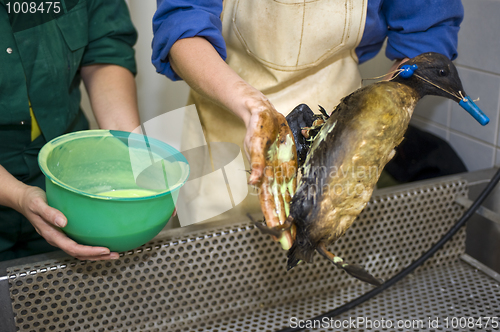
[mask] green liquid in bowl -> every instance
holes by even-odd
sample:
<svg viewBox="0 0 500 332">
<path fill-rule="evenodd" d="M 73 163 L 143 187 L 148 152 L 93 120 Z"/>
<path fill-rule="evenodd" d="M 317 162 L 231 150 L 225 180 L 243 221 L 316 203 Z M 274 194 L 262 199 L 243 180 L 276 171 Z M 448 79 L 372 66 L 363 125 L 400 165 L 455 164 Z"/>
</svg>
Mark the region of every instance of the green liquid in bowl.
<svg viewBox="0 0 500 332">
<path fill-rule="evenodd" d="M 113 251 L 124 251 L 133 249 L 149 241 L 165 226 L 174 210 L 179 190 L 189 176 L 189 166 L 184 156 L 167 144 L 141 135 L 122 132 L 101 130 L 93 130 L 68 134 L 55 139 L 48 143 L 42 149 L 39 156 L 40 167 L 46 176 L 47 198 L 50 205 L 64 213 L 68 220 L 67 226 L 62 229 L 69 237 L 82 244 L 107 247 Z"/>
<path fill-rule="evenodd" d="M 121 189 L 119 190 L 115 190 L 103 192 L 99 193 L 98 195 L 102 196 L 113 197 L 120 197 L 124 198 L 141 197 L 152 196 L 157 194 L 156 192 L 148 190 L 136 189 Z"/>
</svg>

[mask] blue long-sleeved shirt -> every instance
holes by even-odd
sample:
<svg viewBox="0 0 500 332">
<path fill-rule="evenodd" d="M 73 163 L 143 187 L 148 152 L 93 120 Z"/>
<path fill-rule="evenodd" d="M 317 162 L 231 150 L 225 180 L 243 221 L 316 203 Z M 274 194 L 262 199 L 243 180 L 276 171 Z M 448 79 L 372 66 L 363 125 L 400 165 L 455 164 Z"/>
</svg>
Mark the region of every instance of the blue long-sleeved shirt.
<svg viewBox="0 0 500 332">
<path fill-rule="evenodd" d="M 365 27 L 362 39 L 356 50 L 357 55 L 360 63 L 369 60 L 379 52 L 385 39 L 387 38 L 386 56 L 392 60 L 407 57 L 411 58 L 425 52 L 437 52 L 445 55 L 454 60 L 457 55 L 457 39 L 460 24 L 463 18 L 463 8 L 461 0 L 369 0 Z M 226 49 L 224 40 L 222 36 L 222 25 L 220 19 L 220 15 L 222 11 L 222 0 L 157 0 L 157 10 L 153 19 L 153 32 L 154 32 L 152 61 L 158 72 L 165 75 L 175 81 L 181 79 L 172 69 L 168 60 L 168 54 L 173 44 L 179 39 L 200 36 L 206 38 L 214 47 L 224 60 L 226 56 Z"/>
</svg>

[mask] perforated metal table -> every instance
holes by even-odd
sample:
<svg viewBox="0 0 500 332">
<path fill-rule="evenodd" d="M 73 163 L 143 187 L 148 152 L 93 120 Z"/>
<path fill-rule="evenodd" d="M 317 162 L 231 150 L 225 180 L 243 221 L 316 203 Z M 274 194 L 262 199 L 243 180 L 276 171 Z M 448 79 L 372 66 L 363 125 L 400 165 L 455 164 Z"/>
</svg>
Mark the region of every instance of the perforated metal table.
<svg viewBox="0 0 500 332">
<path fill-rule="evenodd" d="M 0 280 L 0 331 L 271 331 L 292 326 L 305 327 L 309 330 L 352 331 L 498 331 L 490 318 L 489 327 L 477 325 L 463 326 L 463 319 L 474 318 L 500 317 L 500 279 L 496 273 L 465 254 L 465 229 L 461 231 L 441 250 L 410 276 L 371 300 L 320 326 L 311 327 L 308 319 L 330 310 L 370 290 L 371 286 L 356 280 L 317 255 L 313 264 L 302 264 L 286 273 L 286 253 L 267 236 L 262 234 L 245 218 L 167 231 L 162 233 L 150 243 L 133 251 L 123 253 L 119 260 L 104 262 L 82 262 L 57 253 L 3 263 L 4 273 Z M 366 208 L 345 236 L 329 249 L 349 262 L 363 265 L 376 276 L 388 279 L 416 259 L 444 234 L 465 210 L 456 200 L 467 195 L 468 181 L 462 176 L 399 186 L 377 191 Z"/>
</svg>

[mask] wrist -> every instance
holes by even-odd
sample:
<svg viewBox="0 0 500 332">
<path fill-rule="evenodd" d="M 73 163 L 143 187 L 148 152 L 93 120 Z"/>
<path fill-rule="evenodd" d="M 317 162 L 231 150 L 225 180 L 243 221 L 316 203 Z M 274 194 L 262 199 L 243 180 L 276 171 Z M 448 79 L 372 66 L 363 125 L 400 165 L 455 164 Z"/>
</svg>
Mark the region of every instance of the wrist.
<svg viewBox="0 0 500 332">
<path fill-rule="evenodd" d="M 27 191 L 31 187 L 19 181 L 12 192 L 12 202 L 10 207 L 15 210 L 19 212 L 24 214 L 24 203 Z"/>
<path fill-rule="evenodd" d="M 0 205 L 6 206 L 15 210 L 19 212 L 22 208 L 22 203 L 25 193 L 29 186 L 18 180 L 12 175 L 2 166 L 0 164 Z"/>
<path fill-rule="evenodd" d="M 1 200 L 0 198 L 1 205 L 3 205 L 13 209 L 19 212 L 22 212 L 23 206 L 23 201 L 26 190 L 30 187 L 25 184 L 19 181 L 15 180 L 11 185 L 7 186 L 5 191 L 1 195 Z"/>
<path fill-rule="evenodd" d="M 236 88 L 232 91 L 236 91 L 235 96 L 233 100 L 235 104 L 232 106 L 232 110 L 242 119 L 245 124 L 247 128 L 251 125 L 251 118 L 256 116 L 263 111 L 268 110 L 274 111 L 274 108 L 265 95 L 258 90 L 253 87 L 242 81 L 236 84 Z"/>
</svg>

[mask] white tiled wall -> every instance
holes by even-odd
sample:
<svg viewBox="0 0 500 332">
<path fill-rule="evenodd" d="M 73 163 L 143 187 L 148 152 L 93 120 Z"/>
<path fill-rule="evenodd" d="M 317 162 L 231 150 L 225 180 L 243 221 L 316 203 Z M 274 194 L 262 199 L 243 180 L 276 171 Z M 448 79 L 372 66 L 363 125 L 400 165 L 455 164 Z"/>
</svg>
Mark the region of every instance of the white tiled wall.
<svg viewBox="0 0 500 332">
<path fill-rule="evenodd" d="M 450 130 L 449 139 L 450 144 L 461 157 L 469 171 L 492 167 L 494 160 L 495 148 L 491 145 L 479 140 L 474 139 L 455 131 Z"/>
<path fill-rule="evenodd" d="M 500 166 L 500 137 L 499 133 L 500 111 L 499 99 L 500 93 L 500 19 L 500 0 L 463 0 L 465 16 L 459 35 L 458 57 L 455 62 L 462 80 L 465 91 L 473 100 L 480 99 L 475 102 L 490 119 L 490 123 L 484 127 L 479 124 L 456 103 L 437 97 L 426 97 L 417 106 L 412 123 L 447 140 L 463 160 L 469 171 L 493 167 L 495 165 Z"/>
<path fill-rule="evenodd" d="M 443 126 L 448 127 L 450 123 L 450 115 L 453 101 L 445 98 L 434 96 L 427 96 L 420 100 L 414 112 L 414 117 L 424 119 L 429 121 L 434 124 Z"/>
</svg>

